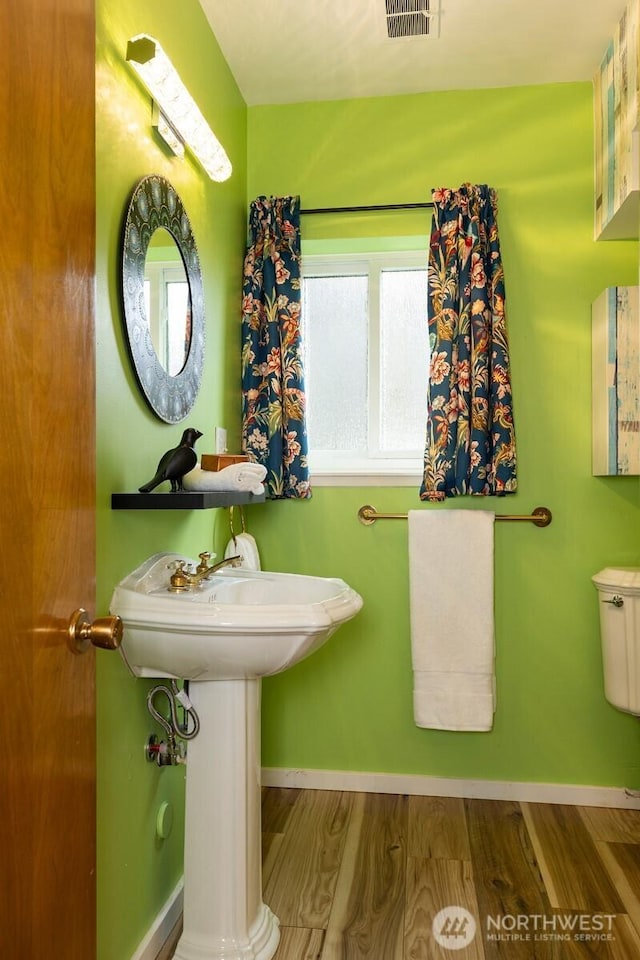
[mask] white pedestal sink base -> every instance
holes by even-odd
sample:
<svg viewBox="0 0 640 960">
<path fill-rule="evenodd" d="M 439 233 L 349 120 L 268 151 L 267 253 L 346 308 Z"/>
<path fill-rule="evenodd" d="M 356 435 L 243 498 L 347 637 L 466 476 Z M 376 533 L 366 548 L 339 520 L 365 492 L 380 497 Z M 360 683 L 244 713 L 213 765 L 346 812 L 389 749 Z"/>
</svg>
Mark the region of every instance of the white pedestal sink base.
<svg viewBox="0 0 640 960">
<path fill-rule="evenodd" d="M 224 960 L 271 960 L 277 949 L 280 937 L 278 920 L 269 908 L 263 904 L 255 928 L 250 931 L 247 939 L 242 943 L 237 940 L 230 942 L 192 942 L 187 939 L 187 935 L 183 933 L 174 956 L 174 960 Z"/>
<path fill-rule="evenodd" d="M 281 673 L 318 649 L 341 625 L 356 615 L 362 606 L 362 598 L 340 579 L 261 571 L 212 570 L 187 593 L 173 593 L 169 589 L 168 563 L 180 562 L 191 570 L 197 564 L 192 558 L 168 552 L 153 555 L 115 586 L 110 609 L 125 621 L 122 655 L 134 676 L 153 678 L 179 677 L 192 681 L 191 696 L 201 722 L 200 734 L 189 744 L 186 795 L 184 930 L 174 960 L 271 960 L 279 941 L 278 920 L 262 902 L 259 677 Z"/>
<path fill-rule="evenodd" d="M 184 928 L 173 960 L 271 960 L 279 943 L 279 921 L 262 900 L 260 756 L 260 679 L 192 682 L 189 695 L 202 723 L 198 736 L 189 743 L 186 785 Z"/>
</svg>

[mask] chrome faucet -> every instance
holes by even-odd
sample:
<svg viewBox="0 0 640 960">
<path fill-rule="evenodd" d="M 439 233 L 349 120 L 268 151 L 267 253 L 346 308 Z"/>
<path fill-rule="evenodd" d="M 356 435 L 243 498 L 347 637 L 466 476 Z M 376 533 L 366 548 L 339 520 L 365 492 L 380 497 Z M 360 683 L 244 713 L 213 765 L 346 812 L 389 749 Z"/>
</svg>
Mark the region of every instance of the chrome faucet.
<svg viewBox="0 0 640 960">
<path fill-rule="evenodd" d="M 187 592 L 196 588 L 205 580 L 218 570 L 226 566 L 238 566 L 243 558 L 239 555 L 228 557 L 210 566 L 211 553 L 206 552 L 199 554 L 200 562 L 194 571 L 185 569 L 186 561 L 176 561 L 175 570 L 170 579 L 170 585 L 167 589 L 171 592 Z"/>
</svg>

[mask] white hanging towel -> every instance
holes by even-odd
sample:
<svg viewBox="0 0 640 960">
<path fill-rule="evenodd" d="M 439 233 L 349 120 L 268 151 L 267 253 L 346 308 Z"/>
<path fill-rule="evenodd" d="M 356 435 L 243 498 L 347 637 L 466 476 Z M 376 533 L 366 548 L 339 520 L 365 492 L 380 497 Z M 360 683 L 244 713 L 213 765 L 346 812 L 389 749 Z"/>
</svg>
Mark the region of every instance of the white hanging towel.
<svg viewBox="0 0 640 960">
<path fill-rule="evenodd" d="M 495 707 L 493 575 L 494 531 L 495 514 L 487 511 L 438 509 L 408 512 L 412 657 L 414 680 L 414 715 L 416 726 L 459 731 L 491 731 Z"/>
<path fill-rule="evenodd" d="M 225 549 L 224 557 L 227 558 L 238 555 L 242 558 L 239 564 L 239 567 L 250 570 L 260 571 L 261 567 L 258 548 L 254 537 L 250 534 L 243 531 L 230 539 Z"/>
</svg>

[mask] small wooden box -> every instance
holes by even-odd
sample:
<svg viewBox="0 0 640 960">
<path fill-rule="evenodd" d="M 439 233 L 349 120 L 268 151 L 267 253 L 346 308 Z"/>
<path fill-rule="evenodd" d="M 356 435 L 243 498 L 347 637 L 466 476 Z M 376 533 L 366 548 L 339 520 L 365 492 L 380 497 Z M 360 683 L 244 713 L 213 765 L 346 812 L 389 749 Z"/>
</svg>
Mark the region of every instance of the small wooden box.
<svg viewBox="0 0 640 960">
<path fill-rule="evenodd" d="M 216 472 L 235 464 L 249 461 L 248 455 L 218 454 L 202 454 L 201 459 L 201 468 L 206 471 Z"/>
</svg>

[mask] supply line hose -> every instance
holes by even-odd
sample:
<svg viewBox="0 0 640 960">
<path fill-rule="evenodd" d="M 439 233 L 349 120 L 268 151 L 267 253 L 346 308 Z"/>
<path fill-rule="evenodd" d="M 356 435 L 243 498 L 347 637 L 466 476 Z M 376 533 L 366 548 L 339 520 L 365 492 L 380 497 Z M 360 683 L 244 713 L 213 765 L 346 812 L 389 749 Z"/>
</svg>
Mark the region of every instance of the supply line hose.
<svg viewBox="0 0 640 960">
<path fill-rule="evenodd" d="M 184 740 L 192 740 L 198 734 L 200 727 L 200 721 L 185 689 L 179 689 L 176 680 L 170 680 L 170 687 L 163 684 L 158 684 L 151 689 L 147 696 L 147 704 L 149 712 L 166 731 L 170 738 L 175 736 Z M 169 704 L 170 719 L 166 718 L 156 710 L 153 701 L 156 695 L 161 693 L 166 696 Z M 177 714 L 178 704 L 185 710 L 185 727 L 182 727 L 179 723 Z M 192 731 L 188 730 L 190 716 L 193 723 Z"/>
</svg>

